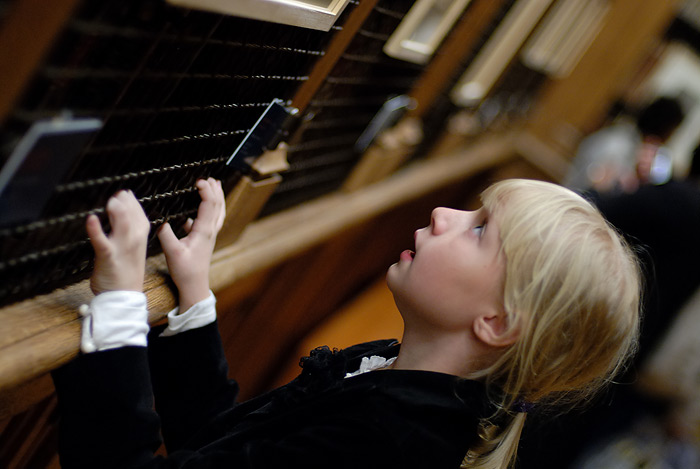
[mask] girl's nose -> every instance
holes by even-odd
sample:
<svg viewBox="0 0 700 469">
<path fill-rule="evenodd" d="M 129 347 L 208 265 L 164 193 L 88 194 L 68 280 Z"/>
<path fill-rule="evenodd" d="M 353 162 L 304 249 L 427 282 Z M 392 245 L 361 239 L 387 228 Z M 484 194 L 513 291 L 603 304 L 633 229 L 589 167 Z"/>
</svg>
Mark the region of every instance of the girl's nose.
<svg viewBox="0 0 700 469">
<path fill-rule="evenodd" d="M 437 235 L 441 234 L 445 232 L 449 229 L 453 210 L 442 207 L 439 207 L 434 209 L 431 215 L 431 230 L 432 234 Z"/>
<path fill-rule="evenodd" d="M 437 235 L 445 233 L 454 227 L 458 227 L 469 223 L 469 219 L 476 212 L 458 210 L 441 207 L 438 208 L 434 209 L 431 216 L 431 231 L 433 235 Z"/>
</svg>

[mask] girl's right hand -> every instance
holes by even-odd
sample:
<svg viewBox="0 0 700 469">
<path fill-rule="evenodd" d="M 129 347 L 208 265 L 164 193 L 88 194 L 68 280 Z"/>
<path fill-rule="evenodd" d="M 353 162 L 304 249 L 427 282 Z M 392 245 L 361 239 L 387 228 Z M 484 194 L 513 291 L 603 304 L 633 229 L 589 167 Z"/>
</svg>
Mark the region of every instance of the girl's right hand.
<svg viewBox="0 0 700 469">
<path fill-rule="evenodd" d="M 207 180 L 199 179 L 196 184 L 202 201 L 199 206 L 197 216 L 194 221 L 190 220 L 186 223 L 185 230 L 188 234 L 183 239 L 178 239 L 169 224 L 165 223 L 157 233 L 163 249 L 171 276 L 179 291 L 179 300 L 180 312 L 184 313 L 193 305 L 209 297 L 209 268 L 216 240 L 216 236 L 223 224 L 225 216 L 225 200 L 221 182 L 209 177 Z"/>
</svg>

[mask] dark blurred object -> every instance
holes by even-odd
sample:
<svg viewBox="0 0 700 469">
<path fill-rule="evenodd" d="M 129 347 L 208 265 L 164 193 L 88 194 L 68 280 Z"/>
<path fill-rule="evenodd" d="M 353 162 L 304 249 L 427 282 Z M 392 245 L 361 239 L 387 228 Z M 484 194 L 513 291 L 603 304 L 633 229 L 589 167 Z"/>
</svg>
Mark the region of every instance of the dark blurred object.
<svg viewBox="0 0 700 469">
<path fill-rule="evenodd" d="M 56 119 L 35 122 L 19 143 L 0 172 L 0 226 L 6 226 L 23 222 L 33 221 L 40 217 L 57 184 L 61 181 L 82 153 L 88 141 L 102 125 L 101 120 L 88 118 L 84 119 L 56 118 Z"/>
<path fill-rule="evenodd" d="M 666 141 L 680 124 L 686 115 L 680 103 L 677 99 L 668 97 L 660 97 L 651 102 L 650 104 L 642 109 L 637 119 L 637 127 L 644 137 L 655 137 L 662 141 Z"/>
</svg>

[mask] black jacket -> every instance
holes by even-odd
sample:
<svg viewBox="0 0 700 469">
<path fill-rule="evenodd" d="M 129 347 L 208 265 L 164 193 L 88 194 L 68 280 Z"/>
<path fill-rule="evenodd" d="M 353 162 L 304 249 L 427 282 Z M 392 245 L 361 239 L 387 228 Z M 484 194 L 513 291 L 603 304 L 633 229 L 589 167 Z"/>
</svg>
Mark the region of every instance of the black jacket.
<svg viewBox="0 0 700 469">
<path fill-rule="evenodd" d="M 356 370 L 363 355 L 395 356 L 398 352 L 396 341 L 378 341 L 354 346 L 339 352 L 320 347 L 302 361 L 303 373 L 289 384 L 244 403 L 236 404 L 237 384 L 227 379 L 227 368 L 216 323 L 167 338 L 151 335 L 149 348 L 129 347 L 84 355 L 54 373 L 61 414 L 60 453 L 62 468 L 269 468 L 292 467 L 317 468 L 457 468 L 470 445 L 476 442 L 478 418 L 490 416 L 494 409 L 488 404 L 482 384 L 445 374 L 424 371 L 378 370 L 344 380 L 345 372 Z M 160 446 L 159 427 L 168 452 L 167 457 L 152 454 Z"/>
</svg>

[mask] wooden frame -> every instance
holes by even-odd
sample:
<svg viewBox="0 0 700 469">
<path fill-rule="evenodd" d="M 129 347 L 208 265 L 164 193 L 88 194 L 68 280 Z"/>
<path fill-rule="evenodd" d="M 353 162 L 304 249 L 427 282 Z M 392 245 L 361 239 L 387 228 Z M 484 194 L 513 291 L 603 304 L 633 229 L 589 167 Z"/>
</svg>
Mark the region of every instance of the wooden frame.
<svg viewBox="0 0 700 469">
<path fill-rule="evenodd" d="M 462 18 L 440 48 L 439 52 L 432 61 L 409 93 L 417 102 L 416 108 L 407 114 L 412 117 L 420 117 L 429 110 L 433 102 L 441 95 L 452 79 L 458 72 L 458 68 L 467 55 L 471 53 L 488 25 L 497 15 L 506 0 L 472 0 L 469 10 Z"/>
<path fill-rule="evenodd" d="M 350 0 L 238 0 L 167 0 L 171 5 L 201 10 L 296 26 L 307 28 L 327 31 L 331 28 Z"/>
<path fill-rule="evenodd" d="M 529 35 L 554 0 L 518 0 L 511 9 L 475 59 L 462 76 L 452 92 L 452 98 L 455 103 L 461 106 L 474 106 L 486 97 L 513 59 Z"/>
<path fill-rule="evenodd" d="M 568 75 L 584 54 L 601 28 L 604 20 L 610 9 L 610 0 L 560 0 L 553 7 L 525 46 L 521 56 L 523 63 L 530 68 L 541 71 L 554 78 L 562 78 Z"/>
<path fill-rule="evenodd" d="M 441 12 L 435 12 L 435 6 L 442 0 L 418 0 L 407 13 L 403 20 L 384 46 L 384 52 L 388 55 L 395 58 L 421 64 L 425 63 L 431 58 L 438 47 L 470 2 L 470 0 L 452 0 L 448 8 Z M 422 37 L 427 33 L 427 37 Z"/>
</svg>

